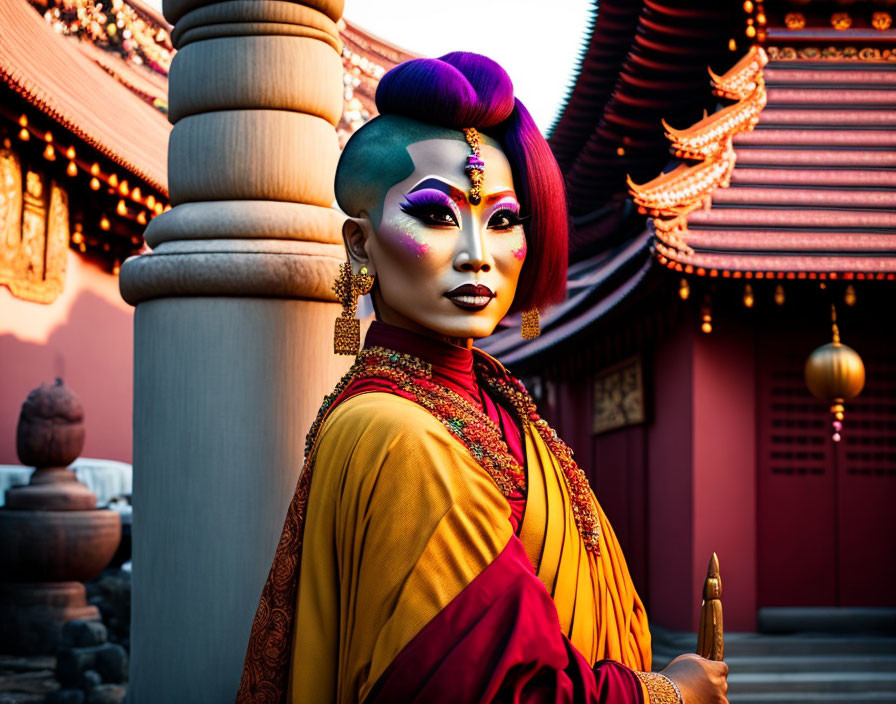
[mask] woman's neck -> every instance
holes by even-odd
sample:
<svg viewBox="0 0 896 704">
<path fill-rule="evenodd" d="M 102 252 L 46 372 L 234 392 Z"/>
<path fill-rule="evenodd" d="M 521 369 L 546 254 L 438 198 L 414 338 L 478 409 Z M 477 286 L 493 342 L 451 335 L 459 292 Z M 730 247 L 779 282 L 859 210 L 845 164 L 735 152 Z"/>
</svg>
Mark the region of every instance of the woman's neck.
<svg viewBox="0 0 896 704">
<path fill-rule="evenodd" d="M 377 321 L 390 326 L 406 330 L 415 334 L 427 337 L 443 342 L 470 350 L 473 346 L 474 338 L 458 338 L 446 336 L 423 326 L 398 312 L 390 308 L 378 311 Z"/>
</svg>

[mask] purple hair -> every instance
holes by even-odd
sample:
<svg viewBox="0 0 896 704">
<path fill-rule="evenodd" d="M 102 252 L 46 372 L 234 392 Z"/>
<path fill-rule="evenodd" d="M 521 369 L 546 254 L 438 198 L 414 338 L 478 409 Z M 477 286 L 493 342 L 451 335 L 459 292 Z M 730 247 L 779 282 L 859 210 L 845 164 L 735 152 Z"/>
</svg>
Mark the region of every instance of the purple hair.
<svg viewBox="0 0 896 704">
<path fill-rule="evenodd" d="M 416 59 L 403 63 L 386 73 L 380 81 L 376 93 L 376 105 L 382 115 L 398 115 L 456 130 L 473 126 L 500 143 L 513 171 L 515 189 L 521 202 L 528 252 L 511 312 L 561 302 L 565 297 L 568 254 L 568 218 L 563 178 L 550 148 L 522 103 L 514 98 L 512 82 L 506 72 L 493 60 L 475 53 L 454 52 L 435 59 Z"/>
</svg>

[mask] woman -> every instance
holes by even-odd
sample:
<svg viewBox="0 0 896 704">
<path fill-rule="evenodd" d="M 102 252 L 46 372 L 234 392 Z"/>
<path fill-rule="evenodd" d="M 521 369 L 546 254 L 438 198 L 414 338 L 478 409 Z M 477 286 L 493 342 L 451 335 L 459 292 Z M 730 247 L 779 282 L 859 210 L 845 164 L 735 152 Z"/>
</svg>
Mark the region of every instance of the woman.
<svg viewBox="0 0 896 704">
<path fill-rule="evenodd" d="M 499 65 L 477 54 L 456 53 L 402 64 L 382 77 L 376 98 L 380 114 L 350 138 L 335 176 L 337 200 L 349 217 L 343 231 L 348 258 L 336 287 L 346 309 L 336 325 L 336 351 L 357 352 L 356 297 L 371 288 L 376 315 L 355 365 L 326 400 L 308 436 L 306 461 L 255 620 L 238 697 L 240 702 L 469 702 L 478 701 L 697 702 L 724 701 L 726 665 L 683 655 L 660 675 L 650 672 L 650 638 L 646 618 L 615 537 L 570 451 L 539 416 L 524 389 L 498 362 L 471 347 L 473 339 L 487 336 L 508 313 L 522 312 L 527 335 L 537 334 L 537 308 L 564 298 L 567 222 L 561 174 L 547 146 Z"/>
</svg>

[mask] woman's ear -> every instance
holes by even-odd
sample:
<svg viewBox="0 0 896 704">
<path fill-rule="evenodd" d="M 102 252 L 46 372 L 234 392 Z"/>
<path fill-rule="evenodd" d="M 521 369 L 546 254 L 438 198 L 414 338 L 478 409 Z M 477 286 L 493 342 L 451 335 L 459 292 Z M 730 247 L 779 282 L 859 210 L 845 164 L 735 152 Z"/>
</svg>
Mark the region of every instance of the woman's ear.
<svg viewBox="0 0 896 704">
<path fill-rule="evenodd" d="M 367 253 L 367 243 L 372 231 L 372 225 L 365 213 L 361 213 L 360 217 L 354 218 L 350 217 L 343 224 L 342 232 L 346 251 L 356 273 L 362 266 L 366 266 L 370 275 L 375 275 L 374 266 Z"/>
</svg>

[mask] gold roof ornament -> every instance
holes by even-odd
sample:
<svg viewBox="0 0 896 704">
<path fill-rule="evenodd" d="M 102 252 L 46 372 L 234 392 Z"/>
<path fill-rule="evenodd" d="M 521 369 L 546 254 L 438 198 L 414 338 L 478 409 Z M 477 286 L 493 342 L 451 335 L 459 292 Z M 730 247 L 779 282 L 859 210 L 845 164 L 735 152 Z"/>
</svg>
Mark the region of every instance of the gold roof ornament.
<svg viewBox="0 0 896 704">
<path fill-rule="evenodd" d="M 763 48 L 757 45 L 753 45 L 741 59 L 736 62 L 732 68 L 720 76 L 708 69 L 713 88 L 713 92 L 716 96 L 732 100 L 741 100 L 746 98 L 756 91 L 758 82 L 762 79 L 762 70 L 769 60 Z"/>
<path fill-rule="evenodd" d="M 728 187 L 736 158 L 732 140 L 736 134 L 753 130 L 767 99 L 762 70 L 769 58 L 760 46 L 753 46 L 730 70 L 720 76 L 709 71 L 715 95 L 738 101 L 680 131 L 663 121 L 671 151 L 676 157 L 699 162 L 693 165 L 683 164 L 643 184 L 636 184 L 629 175 L 627 181 L 631 196 L 641 212 L 652 216 L 657 240 L 657 251 L 662 252 L 666 247 L 688 254 L 693 252 L 686 244 L 683 237 L 687 232 L 687 215 L 701 208 L 708 209 L 711 205 L 711 194 L 715 189 Z"/>
<path fill-rule="evenodd" d="M 858 395 L 864 387 L 865 379 L 865 369 L 862 359 L 854 349 L 841 343 L 837 322 L 835 305 L 831 305 L 832 330 L 832 341 L 814 350 L 806 361 L 804 372 L 807 387 L 814 396 L 830 403 L 833 416 L 832 427 L 832 439 L 836 442 L 840 442 L 845 409 L 844 403 Z"/>
</svg>

